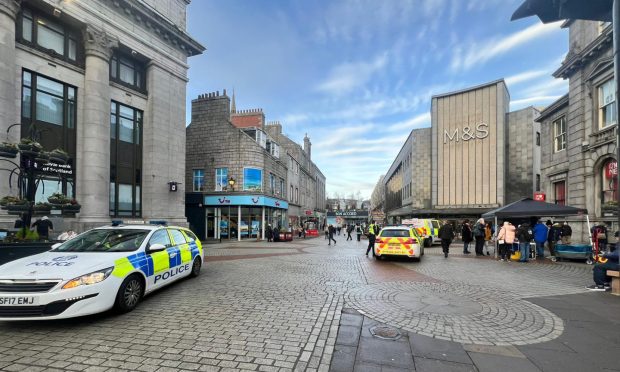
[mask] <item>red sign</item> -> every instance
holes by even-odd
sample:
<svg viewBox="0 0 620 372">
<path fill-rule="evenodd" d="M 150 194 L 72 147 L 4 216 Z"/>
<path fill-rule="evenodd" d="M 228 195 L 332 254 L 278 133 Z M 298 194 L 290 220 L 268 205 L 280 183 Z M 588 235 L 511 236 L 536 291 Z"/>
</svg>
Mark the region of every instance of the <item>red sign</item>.
<svg viewBox="0 0 620 372">
<path fill-rule="evenodd" d="M 310 210 L 305 210 L 305 214 L 306 216 L 310 216 L 314 213 Z"/>
<path fill-rule="evenodd" d="M 534 200 L 537 201 L 543 201 L 543 203 L 546 199 L 546 195 L 545 193 L 537 192 L 535 193 L 534 194 Z"/>
<path fill-rule="evenodd" d="M 617 178 L 618 174 L 618 169 L 617 162 L 614 160 L 610 160 L 612 161 L 607 162 L 605 166 L 605 177 L 608 179 Z"/>
</svg>

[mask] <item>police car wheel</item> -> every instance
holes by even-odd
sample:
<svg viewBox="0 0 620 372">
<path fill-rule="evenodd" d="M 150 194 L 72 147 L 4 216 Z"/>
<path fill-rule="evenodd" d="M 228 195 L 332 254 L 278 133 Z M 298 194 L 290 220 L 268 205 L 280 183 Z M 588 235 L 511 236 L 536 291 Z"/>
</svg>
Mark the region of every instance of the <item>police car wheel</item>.
<svg viewBox="0 0 620 372">
<path fill-rule="evenodd" d="M 201 268 L 202 262 L 201 264 L 201 260 L 198 256 L 194 261 L 192 267 L 191 274 L 190 272 L 190 277 L 196 277 L 199 275 Z"/>
<path fill-rule="evenodd" d="M 136 275 L 131 275 L 123 281 L 119 289 L 114 307 L 117 312 L 124 313 L 131 311 L 137 306 L 143 295 L 144 291 L 144 284 L 140 277 Z"/>
<path fill-rule="evenodd" d="M 432 240 L 430 239 L 425 239 L 423 244 L 425 248 L 426 247 L 431 247 L 432 245 Z"/>
</svg>

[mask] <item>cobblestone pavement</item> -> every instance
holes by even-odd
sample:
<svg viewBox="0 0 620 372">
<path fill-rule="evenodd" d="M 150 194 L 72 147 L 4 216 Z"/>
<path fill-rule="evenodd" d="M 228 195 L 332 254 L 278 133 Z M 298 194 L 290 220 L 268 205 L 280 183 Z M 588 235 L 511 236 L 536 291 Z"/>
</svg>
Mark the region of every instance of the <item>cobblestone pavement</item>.
<svg viewBox="0 0 620 372">
<path fill-rule="evenodd" d="M 0 323 L 0 371 L 78 370 L 99 371 L 135 370 L 154 371 L 193 370 L 206 371 L 252 370 L 256 371 L 329 370 L 343 307 L 349 307 L 389 324 L 438 338 L 445 337 L 475 343 L 515 344 L 541 342 L 562 332 L 562 321 L 544 309 L 527 301 L 526 297 L 579 292 L 591 279 L 590 268 L 556 264 L 502 264 L 493 260 L 452 257 L 447 260 L 434 254 L 432 249 L 419 263 L 401 261 L 378 261 L 364 255 L 366 242 L 347 242 L 341 235 L 336 246 L 328 247 L 323 237 L 286 243 L 242 242 L 207 245 L 207 262 L 198 278 L 179 282 L 148 296 L 134 312 L 122 316 L 106 314 L 63 321 Z M 504 335 L 497 323 L 510 317 L 524 320 L 523 325 Z"/>
</svg>

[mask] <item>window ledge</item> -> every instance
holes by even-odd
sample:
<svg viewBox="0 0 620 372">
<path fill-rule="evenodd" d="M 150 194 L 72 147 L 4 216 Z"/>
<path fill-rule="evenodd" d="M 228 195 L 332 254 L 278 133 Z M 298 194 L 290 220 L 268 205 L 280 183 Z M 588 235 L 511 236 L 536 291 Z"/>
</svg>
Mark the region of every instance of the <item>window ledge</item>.
<svg viewBox="0 0 620 372">
<path fill-rule="evenodd" d="M 71 63 L 59 58 L 57 58 L 36 48 L 23 44 L 18 41 L 15 42 L 16 49 L 20 49 L 24 51 L 29 53 L 34 54 L 46 60 L 51 63 L 65 67 L 81 74 L 85 74 L 85 69 L 81 67 Z"/>
<path fill-rule="evenodd" d="M 135 90 L 117 82 L 111 79 L 110 80 L 110 85 L 114 87 L 122 90 L 127 93 L 145 99 L 143 100 L 148 100 L 148 95 L 143 92 Z"/>
</svg>

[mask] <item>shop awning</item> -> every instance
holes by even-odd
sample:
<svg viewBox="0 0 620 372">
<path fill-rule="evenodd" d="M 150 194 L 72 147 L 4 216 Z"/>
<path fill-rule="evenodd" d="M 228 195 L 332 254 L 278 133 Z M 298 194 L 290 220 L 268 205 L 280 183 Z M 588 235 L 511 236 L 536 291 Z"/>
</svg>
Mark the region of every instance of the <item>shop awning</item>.
<svg viewBox="0 0 620 372">
<path fill-rule="evenodd" d="M 500 218 L 521 217 L 555 217 L 576 215 L 587 214 L 587 209 L 573 207 L 537 201 L 530 198 L 525 198 L 520 200 L 483 214 L 482 217 L 486 219 L 490 219 L 496 217 Z"/>
</svg>

